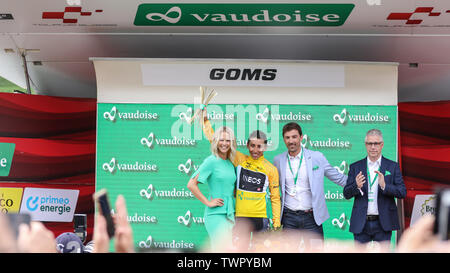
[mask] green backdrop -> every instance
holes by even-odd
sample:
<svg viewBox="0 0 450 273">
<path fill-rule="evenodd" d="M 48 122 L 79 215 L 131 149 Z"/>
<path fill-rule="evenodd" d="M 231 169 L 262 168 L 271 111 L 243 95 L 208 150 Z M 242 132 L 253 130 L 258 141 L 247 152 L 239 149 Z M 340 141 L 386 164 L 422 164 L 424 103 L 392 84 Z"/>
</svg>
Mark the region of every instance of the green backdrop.
<svg viewBox="0 0 450 273">
<path fill-rule="evenodd" d="M 185 251 L 196 251 L 203 247 L 208 238 L 203 222 L 204 205 L 193 196 L 186 186 L 190 176 L 210 153 L 210 144 L 204 136 L 198 123 L 190 124 L 186 122 L 198 106 L 185 104 L 114 104 L 98 103 L 96 189 L 107 188 L 112 205 L 119 193 L 125 196 L 136 247 L 151 251 L 157 251 L 169 248 L 175 248 Z M 385 145 L 383 151 L 384 156 L 393 160 L 397 159 L 397 106 L 307 105 L 208 105 L 208 113 L 213 126 L 227 125 L 233 128 L 238 142 L 238 150 L 247 154 L 246 139 L 253 130 L 260 129 L 267 133 L 270 145 L 264 156 L 271 162 L 276 154 L 286 151 L 281 132 L 284 124 L 295 120 L 301 125 L 304 135 L 303 146 L 309 149 L 321 151 L 326 157 L 330 164 L 346 174 L 350 164 L 366 156 L 364 141 L 365 134 L 369 129 L 376 128 L 383 132 Z M 325 178 L 325 196 L 330 217 L 324 224 L 324 232 L 325 240 L 334 239 L 353 240 L 353 236 L 349 231 L 349 221 L 353 200 L 345 200 L 342 193 L 343 188 Z M 207 185 L 200 185 L 200 189 L 207 196 Z"/>
</svg>

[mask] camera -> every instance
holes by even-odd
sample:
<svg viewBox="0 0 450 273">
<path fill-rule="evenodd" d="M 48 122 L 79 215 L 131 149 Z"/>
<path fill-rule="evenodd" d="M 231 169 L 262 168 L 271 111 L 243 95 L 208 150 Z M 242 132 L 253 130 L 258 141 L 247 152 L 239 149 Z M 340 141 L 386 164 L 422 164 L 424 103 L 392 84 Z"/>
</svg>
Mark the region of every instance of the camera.
<svg viewBox="0 0 450 273">
<path fill-rule="evenodd" d="M 449 223 L 450 217 L 450 187 L 445 189 L 441 189 L 437 191 L 436 204 L 436 210 L 434 227 L 433 232 L 442 240 L 449 240 L 450 236 L 450 221 Z"/>
<path fill-rule="evenodd" d="M 74 222 L 74 232 L 80 239 L 84 244 L 87 236 L 87 218 L 86 214 L 74 214 L 74 218 L 73 224 Z"/>
</svg>

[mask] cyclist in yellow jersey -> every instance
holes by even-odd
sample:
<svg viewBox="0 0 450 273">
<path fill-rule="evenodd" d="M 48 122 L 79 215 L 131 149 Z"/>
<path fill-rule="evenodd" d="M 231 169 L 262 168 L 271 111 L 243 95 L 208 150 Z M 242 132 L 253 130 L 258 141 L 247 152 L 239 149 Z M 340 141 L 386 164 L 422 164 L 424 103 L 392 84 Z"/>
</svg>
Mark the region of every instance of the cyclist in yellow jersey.
<svg viewBox="0 0 450 273">
<path fill-rule="evenodd" d="M 281 206 L 278 171 L 274 165 L 264 158 L 264 153 L 267 142 L 267 138 L 263 132 L 256 130 L 250 136 L 247 143 L 250 155 L 246 155 L 238 151 L 232 163 L 236 166 L 237 177 L 236 202 L 236 225 L 239 226 L 242 221 L 250 221 L 250 225 L 251 231 L 265 231 L 264 219 L 269 219 L 274 230 L 280 228 L 280 216 Z M 210 123 L 205 114 L 203 131 L 207 138 L 211 141 L 214 131 Z M 244 244 L 246 239 L 249 240 L 249 238 L 244 238 Z"/>
</svg>

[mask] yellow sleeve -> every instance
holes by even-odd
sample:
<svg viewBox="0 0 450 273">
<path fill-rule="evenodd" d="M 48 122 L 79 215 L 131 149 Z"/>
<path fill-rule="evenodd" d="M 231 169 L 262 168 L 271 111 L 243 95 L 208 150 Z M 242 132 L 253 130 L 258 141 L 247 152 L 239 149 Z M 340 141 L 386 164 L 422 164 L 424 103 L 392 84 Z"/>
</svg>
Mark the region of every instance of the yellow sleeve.
<svg viewBox="0 0 450 273">
<path fill-rule="evenodd" d="M 269 186 L 272 209 L 273 225 L 277 228 L 281 226 L 280 220 L 281 208 L 280 188 L 279 185 L 279 175 L 277 169 L 272 165 L 270 169 L 269 176 Z"/>
<path fill-rule="evenodd" d="M 242 162 L 246 161 L 248 156 L 244 154 L 239 151 L 236 150 L 236 154 L 234 159 L 232 163 L 236 167 L 242 163 Z"/>
<path fill-rule="evenodd" d="M 207 138 L 209 142 L 212 142 L 213 137 L 214 133 L 214 131 L 210 122 L 209 119 L 205 119 L 203 125 L 203 132 Z"/>
<path fill-rule="evenodd" d="M 214 133 L 214 129 L 213 129 L 210 121 L 208 120 L 210 119 L 205 118 L 203 125 L 203 132 L 211 144 L 213 137 Z M 235 167 L 239 165 L 240 163 L 244 162 L 247 158 L 247 156 L 239 151 L 236 151 L 236 154 L 234 159 L 232 162 Z"/>
</svg>

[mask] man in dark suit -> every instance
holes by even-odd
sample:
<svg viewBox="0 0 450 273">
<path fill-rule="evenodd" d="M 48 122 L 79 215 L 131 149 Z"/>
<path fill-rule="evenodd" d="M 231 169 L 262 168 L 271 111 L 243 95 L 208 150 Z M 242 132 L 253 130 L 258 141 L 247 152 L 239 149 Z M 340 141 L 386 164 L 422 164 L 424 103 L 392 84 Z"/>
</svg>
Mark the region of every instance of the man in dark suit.
<svg viewBox="0 0 450 273">
<path fill-rule="evenodd" d="M 372 129 L 367 132 L 365 139 L 365 144 L 367 152 L 367 157 L 350 165 L 347 182 L 344 188 L 344 196 L 346 199 L 355 198 L 354 201 L 350 223 L 350 230 L 354 235 L 354 239 L 361 243 L 366 243 L 372 241 L 388 241 L 391 239 L 392 231 L 400 229 L 399 221 L 396 204 L 394 198 L 404 199 L 406 195 L 406 190 L 400 169 L 398 163 L 390 160 L 382 156 L 382 150 L 384 143 L 381 131 L 377 129 Z"/>
</svg>

